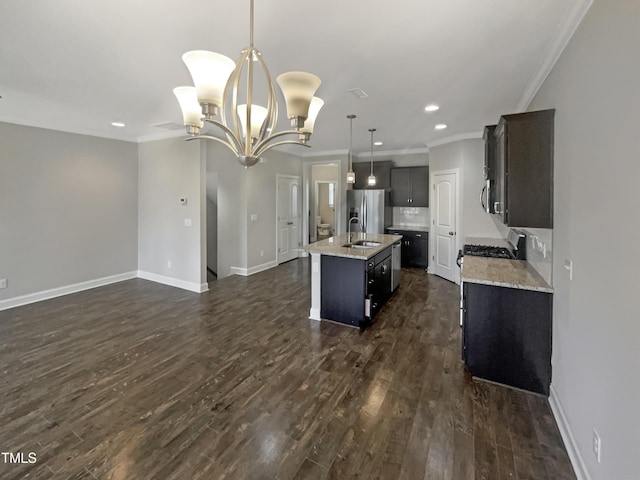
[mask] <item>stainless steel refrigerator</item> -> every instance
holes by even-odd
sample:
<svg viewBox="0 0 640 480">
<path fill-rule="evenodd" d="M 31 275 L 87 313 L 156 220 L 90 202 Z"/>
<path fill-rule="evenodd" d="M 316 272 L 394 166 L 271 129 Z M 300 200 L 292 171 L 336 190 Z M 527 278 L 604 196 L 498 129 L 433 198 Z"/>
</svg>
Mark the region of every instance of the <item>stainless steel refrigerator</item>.
<svg viewBox="0 0 640 480">
<path fill-rule="evenodd" d="M 377 233 L 381 234 L 385 233 L 385 228 L 391 225 L 392 219 L 392 208 L 390 205 L 390 193 L 381 189 L 373 189 L 369 190 L 347 190 L 347 223 L 345 232 L 349 230 L 349 223 L 353 217 L 358 218 L 358 222 L 353 222 L 351 229 L 352 232 L 360 232 L 360 225 L 362 225 L 367 233 Z"/>
</svg>

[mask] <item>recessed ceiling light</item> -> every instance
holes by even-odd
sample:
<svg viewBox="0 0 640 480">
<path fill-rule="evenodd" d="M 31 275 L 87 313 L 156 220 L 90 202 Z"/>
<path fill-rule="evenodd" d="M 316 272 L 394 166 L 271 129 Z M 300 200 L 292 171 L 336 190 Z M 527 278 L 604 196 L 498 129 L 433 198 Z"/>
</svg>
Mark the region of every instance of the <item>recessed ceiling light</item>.
<svg viewBox="0 0 640 480">
<path fill-rule="evenodd" d="M 436 126 L 435 124 L 435 129 L 438 130 L 442 130 L 447 128 L 447 125 L 445 124 L 437 124 Z"/>
<path fill-rule="evenodd" d="M 375 147 L 376 146 L 380 146 L 383 145 L 383 142 L 379 141 L 378 141 L 374 142 Z"/>
<path fill-rule="evenodd" d="M 115 127 L 125 127 L 125 123 L 121 122 L 111 122 L 111 125 Z"/>
<path fill-rule="evenodd" d="M 433 112 L 439 110 L 440 107 L 439 106 L 434 104 L 430 104 L 425 107 L 425 111 L 428 112 Z"/>
</svg>

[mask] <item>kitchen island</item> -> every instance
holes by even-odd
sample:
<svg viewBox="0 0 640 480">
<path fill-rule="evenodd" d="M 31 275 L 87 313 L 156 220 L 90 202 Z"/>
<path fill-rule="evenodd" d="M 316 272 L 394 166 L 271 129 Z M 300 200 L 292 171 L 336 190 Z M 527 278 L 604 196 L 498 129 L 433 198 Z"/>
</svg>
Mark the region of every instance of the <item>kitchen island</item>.
<svg viewBox="0 0 640 480">
<path fill-rule="evenodd" d="M 356 327 L 363 328 L 372 322 L 376 314 L 392 294 L 392 256 L 392 247 L 401 241 L 402 236 L 396 235 L 354 233 L 351 239 L 348 235 L 338 235 L 303 247 L 310 253 L 312 258 L 311 279 L 311 305 L 309 318 L 315 320 L 328 320 Z"/>
</svg>

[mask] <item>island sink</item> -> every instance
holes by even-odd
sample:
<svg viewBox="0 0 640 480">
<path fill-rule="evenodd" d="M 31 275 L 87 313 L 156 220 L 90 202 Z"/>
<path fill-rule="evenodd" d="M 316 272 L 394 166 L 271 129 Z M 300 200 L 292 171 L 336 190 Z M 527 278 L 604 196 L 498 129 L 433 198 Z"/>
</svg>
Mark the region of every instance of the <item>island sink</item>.
<svg viewBox="0 0 640 480">
<path fill-rule="evenodd" d="M 358 241 L 350 243 L 345 244 L 341 245 L 346 248 L 354 248 L 367 249 L 377 247 L 381 245 L 381 243 L 379 242 L 372 241 L 358 240 Z"/>
</svg>

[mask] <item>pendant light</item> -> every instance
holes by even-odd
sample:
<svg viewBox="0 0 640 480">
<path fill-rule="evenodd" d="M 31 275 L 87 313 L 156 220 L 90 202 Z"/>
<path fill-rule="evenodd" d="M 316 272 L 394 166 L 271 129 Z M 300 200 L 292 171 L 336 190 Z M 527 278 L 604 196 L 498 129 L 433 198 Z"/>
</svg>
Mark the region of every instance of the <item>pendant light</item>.
<svg viewBox="0 0 640 480">
<path fill-rule="evenodd" d="M 368 178 L 367 184 L 371 187 L 376 185 L 376 178 L 373 173 L 373 147 L 374 145 L 373 136 L 376 129 L 369 129 L 369 132 L 371 132 L 371 166 L 370 175 Z"/>
<path fill-rule="evenodd" d="M 352 126 L 353 120 L 357 116 L 353 114 L 349 114 L 346 118 L 348 118 L 350 122 L 350 136 L 349 159 L 348 157 L 349 162 L 347 176 L 347 184 L 355 184 L 355 174 L 352 167 Z"/>
</svg>

